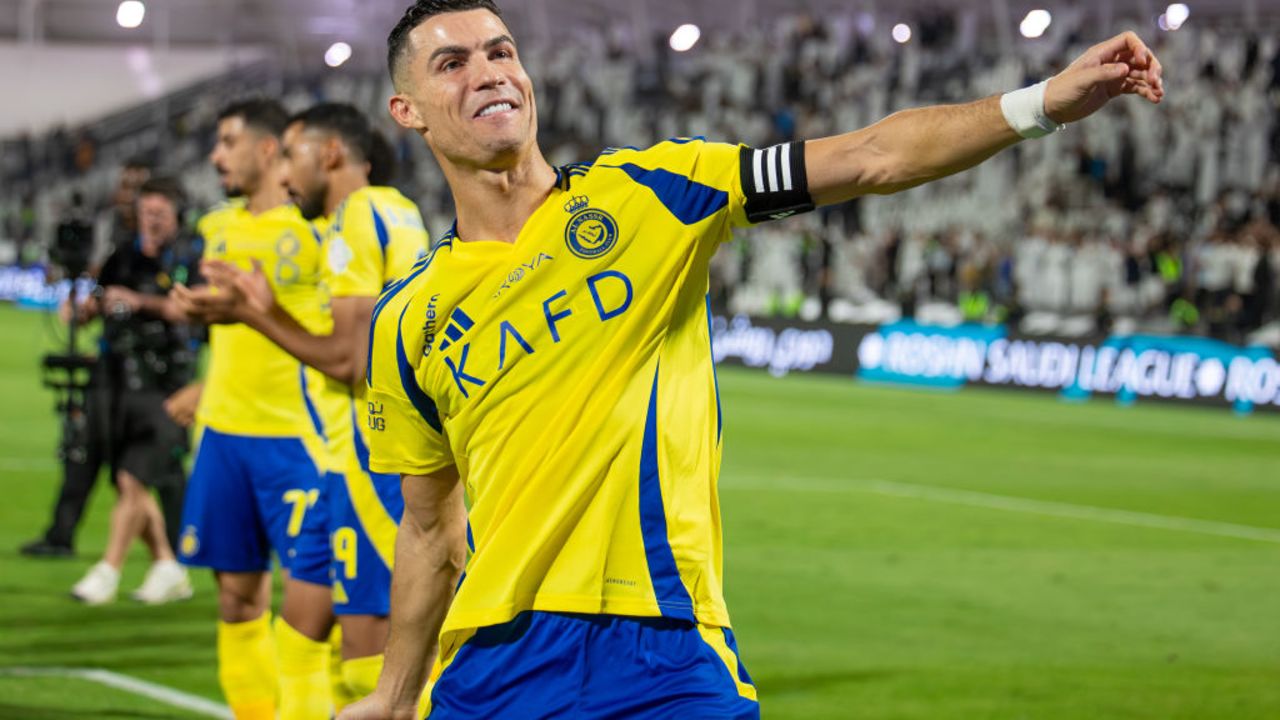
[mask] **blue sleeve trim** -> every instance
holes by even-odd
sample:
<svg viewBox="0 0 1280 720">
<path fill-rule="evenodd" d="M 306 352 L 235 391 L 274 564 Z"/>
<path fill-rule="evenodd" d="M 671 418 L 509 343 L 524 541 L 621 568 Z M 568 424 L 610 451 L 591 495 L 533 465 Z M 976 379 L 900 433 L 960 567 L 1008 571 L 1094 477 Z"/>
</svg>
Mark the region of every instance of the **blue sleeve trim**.
<svg viewBox="0 0 1280 720">
<path fill-rule="evenodd" d="M 442 425 L 437 406 L 418 384 L 412 366 L 408 360 L 401 335 L 397 332 L 396 346 L 398 370 L 402 386 L 411 403 L 431 428 L 438 433 L 443 433 Z M 400 315 L 400 322 L 402 326 L 404 316 L 410 306 L 406 304 Z"/>
<path fill-rule="evenodd" d="M 685 176 L 662 169 L 649 170 L 630 163 L 619 165 L 602 165 L 623 171 L 634 181 L 650 189 L 667 209 L 685 225 L 694 225 L 716 214 L 728 206 L 728 193 L 692 180 Z"/>
<path fill-rule="evenodd" d="M 371 317 L 366 369 L 366 383 L 372 385 L 373 362 L 372 362 L 377 323 L 381 313 L 392 299 L 428 268 L 435 256 L 435 250 L 416 263 L 412 271 L 402 279 L 393 282 L 385 288 L 382 295 L 375 304 Z M 447 243 L 436 248 L 448 247 Z"/>
</svg>

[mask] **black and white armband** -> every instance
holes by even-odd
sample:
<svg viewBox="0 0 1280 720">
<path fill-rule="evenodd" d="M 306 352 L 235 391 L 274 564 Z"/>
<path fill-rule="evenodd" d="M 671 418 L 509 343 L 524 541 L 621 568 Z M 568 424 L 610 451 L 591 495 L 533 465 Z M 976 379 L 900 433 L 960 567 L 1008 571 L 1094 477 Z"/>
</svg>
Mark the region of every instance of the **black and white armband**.
<svg viewBox="0 0 1280 720">
<path fill-rule="evenodd" d="M 752 223 L 781 219 L 812 210 L 816 208 L 808 189 L 805 159 L 805 143 L 800 141 L 776 145 L 762 150 L 743 146 L 740 153 L 742 187 L 746 199 L 745 208 L 747 220 Z"/>
</svg>

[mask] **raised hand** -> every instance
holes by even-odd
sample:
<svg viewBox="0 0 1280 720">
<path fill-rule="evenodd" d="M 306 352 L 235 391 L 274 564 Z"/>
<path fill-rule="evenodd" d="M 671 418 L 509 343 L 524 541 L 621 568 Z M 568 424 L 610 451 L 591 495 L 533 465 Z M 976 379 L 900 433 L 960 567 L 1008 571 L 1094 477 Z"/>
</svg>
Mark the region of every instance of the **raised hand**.
<svg viewBox="0 0 1280 720">
<path fill-rule="evenodd" d="M 1059 123 L 1075 122 L 1091 115 L 1112 99 L 1121 95 L 1132 94 L 1158 104 L 1164 96 L 1161 64 L 1152 52 L 1134 32 L 1128 31 L 1090 48 L 1060 73 L 1049 80 L 1045 96 L 1045 110 L 1049 118 Z"/>
</svg>

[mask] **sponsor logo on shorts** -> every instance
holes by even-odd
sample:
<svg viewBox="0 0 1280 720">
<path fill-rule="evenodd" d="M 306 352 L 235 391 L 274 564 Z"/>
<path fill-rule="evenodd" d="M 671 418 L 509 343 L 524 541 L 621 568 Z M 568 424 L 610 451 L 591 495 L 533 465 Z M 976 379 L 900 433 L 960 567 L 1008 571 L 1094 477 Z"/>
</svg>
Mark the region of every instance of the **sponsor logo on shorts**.
<svg viewBox="0 0 1280 720">
<path fill-rule="evenodd" d="M 180 540 L 180 553 L 185 557 L 189 557 L 193 556 L 199 551 L 200 545 L 196 528 L 190 525 L 185 528 Z"/>
</svg>

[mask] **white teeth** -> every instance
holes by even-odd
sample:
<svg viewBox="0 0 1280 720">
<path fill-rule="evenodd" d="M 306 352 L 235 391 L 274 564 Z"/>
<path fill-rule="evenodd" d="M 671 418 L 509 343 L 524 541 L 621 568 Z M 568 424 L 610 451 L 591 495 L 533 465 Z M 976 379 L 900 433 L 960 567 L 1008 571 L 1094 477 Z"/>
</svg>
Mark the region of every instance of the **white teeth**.
<svg viewBox="0 0 1280 720">
<path fill-rule="evenodd" d="M 501 112 L 509 111 L 513 109 L 513 105 L 510 103 L 504 102 L 486 107 L 479 115 L 479 117 L 484 117 Z"/>
</svg>

